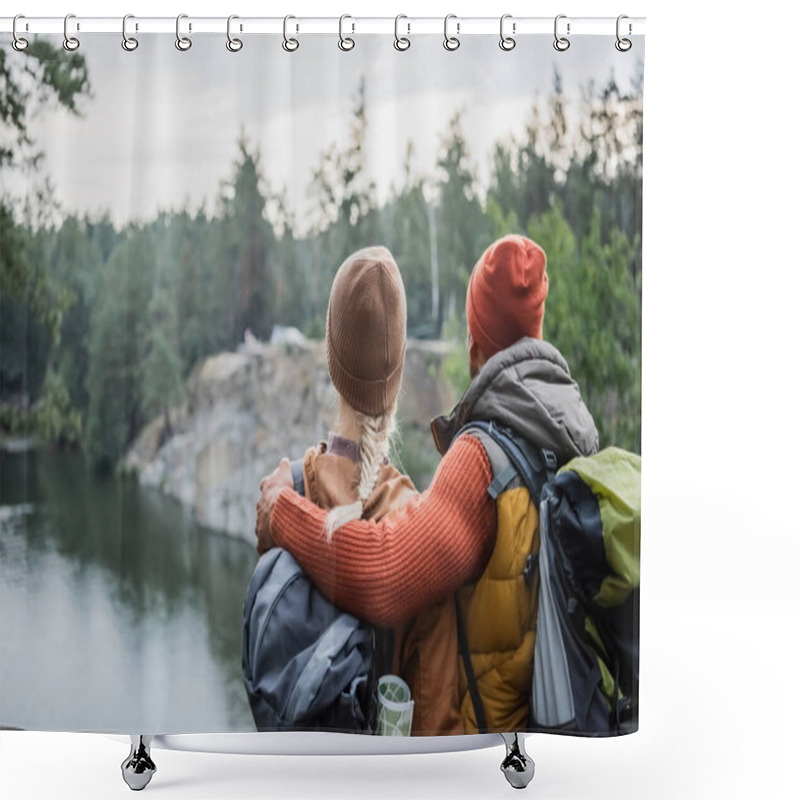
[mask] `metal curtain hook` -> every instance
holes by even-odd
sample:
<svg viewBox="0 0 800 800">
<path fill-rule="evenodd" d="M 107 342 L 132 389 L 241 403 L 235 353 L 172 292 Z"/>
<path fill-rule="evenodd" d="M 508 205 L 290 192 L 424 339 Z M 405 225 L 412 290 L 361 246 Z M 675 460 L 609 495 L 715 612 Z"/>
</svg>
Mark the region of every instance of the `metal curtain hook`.
<svg viewBox="0 0 800 800">
<path fill-rule="evenodd" d="M 499 45 L 502 50 L 507 51 L 513 50 L 516 45 L 515 39 L 511 36 L 506 36 L 504 30 L 505 20 L 513 18 L 511 14 L 503 14 L 500 20 L 500 40 Z M 512 33 L 516 33 L 516 24 L 512 22 Z"/>
<path fill-rule="evenodd" d="M 409 49 L 411 45 L 410 39 L 406 37 L 400 37 L 399 32 L 399 23 L 401 19 L 407 19 L 406 15 L 402 14 L 395 17 L 395 38 L 394 47 L 399 51 L 404 51 Z M 410 23 L 407 22 L 407 33 L 410 34 Z"/>
<path fill-rule="evenodd" d="M 126 14 L 123 18 L 122 27 L 122 41 L 121 45 L 124 50 L 131 52 L 137 49 L 139 44 L 136 38 L 128 36 L 127 31 L 127 21 L 134 18 L 134 15 L 130 14 Z"/>
<path fill-rule="evenodd" d="M 343 24 L 346 19 L 353 19 L 349 14 L 343 14 L 339 20 L 339 40 L 338 45 L 341 50 L 345 51 L 349 51 L 353 49 L 355 45 L 354 39 L 350 37 L 344 37 L 343 32 Z M 351 22 L 352 32 L 355 32 L 355 24 Z"/>
<path fill-rule="evenodd" d="M 561 52 L 566 51 L 570 46 L 570 41 L 565 37 L 559 37 L 558 26 L 559 20 L 568 18 L 564 14 L 560 14 L 555 17 L 554 28 L 555 41 L 554 42 L 554 48 Z M 567 26 L 567 36 L 570 32 L 570 24 L 568 21 Z"/>
<path fill-rule="evenodd" d="M 13 40 L 12 45 L 15 50 L 20 51 L 28 47 L 28 40 L 18 35 L 17 30 L 17 23 L 19 19 L 25 19 L 24 15 L 18 14 L 13 19 L 13 24 L 12 28 L 13 36 Z"/>
<path fill-rule="evenodd" d="M 71 52 L 77 50 L 80 45 L 80 41 L 76 38 L 69 35 L 68 28 L 68 23 L 70 19 L 73 19 L 77 16 L 74 14 L 66 14 L 64 21 L 64 39 L 63 46 L 66 50 Z"/>
<path fill-rule="evenodd" d="M 443 45 L 445 49 L 452 52 L 458 49 L 460 45 L 460 40 L 456 37 L 460 32 L 460 23 L 456 22 L 456 36 L 450 36 L 448 33 L 449 20 L 457 18 L 455 14 L 449 14 L 445 17 L 444 24 L 444 41 Z"/>
<path fill-rule="evenodd" d="M 232 15 L 228 17 L 227 26 L 227 38 L 226 47 L 231 52 L 237 52 L 241 50 L 243 46 L 243 43 L 241 39 L 232 37 L 231 30 L 231 24 L 234 19 L 239 19 L 238 15 Z M 240 25 L 240 31 L 242 29 Z"/>
<path fill-rule="evenodd" d="M 176 19 L 176 40 L 175 45 L 178 50 L 182 51 L 186 51 L 190 49 L 192 45 L 192 40 L 188 37 L 182 36 L 180 30 L 180 23 L 182 19 L 188 18 L 188 14 L 179 14 Z M 191 32 L 191 23 L 188 28 Z"/>
<path fill-rule="evenodd" d="M 616 27 L 616 37 L 615 48 L 621 52 L 626 52 L 631 49 L 632 43 L 630 39 L 626 38 L 621 38 L 620 33 L 622 19 L 629 19 L 627 15 L 621 15 L 617 18 Z M 632 25 L 628 22 L 628 34 L 632 34 Z"/>
<path fill-rule="evenodd" d="M 293 20 L 297 18 L 292 15 L 288 15 L 284 18 L 283 31 L 283 36 L 284 40 L 282 44 L 283 49 L 289 52 L 293 52 L 299 48 L 299 41 L 295 38 L 288 38 L 288 24 L 289 20 Z M 299 30 L 299 24 L 296 29 Z"/>
</svg>

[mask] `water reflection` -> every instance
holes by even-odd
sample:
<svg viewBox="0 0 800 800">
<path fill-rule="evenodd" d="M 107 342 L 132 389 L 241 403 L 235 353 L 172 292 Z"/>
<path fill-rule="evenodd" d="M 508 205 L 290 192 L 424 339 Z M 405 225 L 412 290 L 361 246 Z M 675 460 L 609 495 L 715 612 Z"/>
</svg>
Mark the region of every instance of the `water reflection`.
<svg viewBox="0 0 800 800">
<path fill-rule="evenodd" d="M 174 501 L 138 487 L 134 482 L 90 475 L 78 454 L 0 454 L 0 724 L 42 730 L 140 732 L 144 733 L 254 731 L 241 676 L 241 616 L 245 589 L 257 559 L 251 544 L 201 529 Z"/>
</svg>

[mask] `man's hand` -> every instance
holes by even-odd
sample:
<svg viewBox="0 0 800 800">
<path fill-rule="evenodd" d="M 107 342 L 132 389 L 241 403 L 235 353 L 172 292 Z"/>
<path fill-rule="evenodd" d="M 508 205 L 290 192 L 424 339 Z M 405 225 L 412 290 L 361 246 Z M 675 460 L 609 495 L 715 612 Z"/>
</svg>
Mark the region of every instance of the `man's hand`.
<svg viewBox="0 0 800 800">
<path fill-rule="evenodd" d="M 274 546 L 270 529 L 270 521 L 273 508 L 281 491 L 286 488 L 293 489 L 293 483 L 290 460 L 283 458 L 278 466 L 270 475 L 263 478 L 260 483 L 261 494 L 256 505 L 257 516 L 255 532 L 257 539 L 257 549 L 259 556 Z"/>
</svg>

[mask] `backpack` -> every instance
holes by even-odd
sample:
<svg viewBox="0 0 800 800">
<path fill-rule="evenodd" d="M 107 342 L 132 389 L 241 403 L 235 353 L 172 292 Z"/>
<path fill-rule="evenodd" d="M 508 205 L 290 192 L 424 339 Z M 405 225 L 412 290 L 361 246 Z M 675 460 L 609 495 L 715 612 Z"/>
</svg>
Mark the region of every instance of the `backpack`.
<svg viewBox="0 0 800 800">
<path fill-rule="evenodd" d="M 539 569 L 535 649 L 530 706 L 531 730 L 592 735 L 612 735 L 632 732 L 638 729 L 640 488 L 641 457 L 612 446 L 592 456 L 573 459 L 559 469 L 553 452 L 536 449 L 508 429 L 493 423 L 471 422 L 459 432 L 476 431 L 488 436 L 499 446 L 507 463 L 493 466 L 494 478 L 490 491 L 498 492 L 519 476 L 539 514 L 539 552 L 531 555 L 526 570 Z M 465 637 L 461 611 L 457 608 L 459 644 L 476 719 L 484 716 Z"/>
<path fill-rule="evenodd" d="M 274 547 L 261 556 L 249 584 L 244 607 L 242 664 L 245 687 L 255 723 L 260 732 L 293 729 L 372 733 L 376 682 L 373 668 L 374 640 L 372 628 L 337 608 L 324 597 L 288 551 Z M 293 462 L 292 471 L 296 490 L 303 494 L 302 462 Z"/>
</svg>

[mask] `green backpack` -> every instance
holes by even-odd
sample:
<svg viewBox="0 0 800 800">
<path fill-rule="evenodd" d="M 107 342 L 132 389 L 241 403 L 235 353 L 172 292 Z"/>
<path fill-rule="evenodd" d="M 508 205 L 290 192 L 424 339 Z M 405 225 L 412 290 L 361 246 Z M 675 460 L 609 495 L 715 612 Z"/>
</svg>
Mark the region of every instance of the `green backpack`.
<svg viewBox="0 0 800 800">
<path fill-rule="evenodd" d="M 473 422 L 464 428 L 484 431 L 499 445 L 509 462 L 502 479 L 507 483 L 513 473 L 521 478 L 539 512 L 540 549 L 533 565 L 539 569 L 539 593 L 530 718 L 531 730 L 601 736 L 629 733 L 638 729 L 639 657 L 640 503 L 641 456 L 611 446 L 592 456 L 573 459 L 559 469 L 552 452 L 536 449 L 509 430 L 493 423 Z M 482 705 L 475 686 L 469 685 L 474 707 L 482 717 Z M 468 649 L 461 643 L 462 657 Z M 471 670 L 467 663 L 468 684 Z"/>
<path fill-rule="evenodd" d="M 531 707 L 533 728 L 560 729 L 594 735 L 634 732 L 638 727 L 639 655 L 640 510 L 641 457 L 616 448 L 608 448 L 593 456 L 571 460 L 543 488 L 540 499 L 540 588 Z"/>
</svg>

